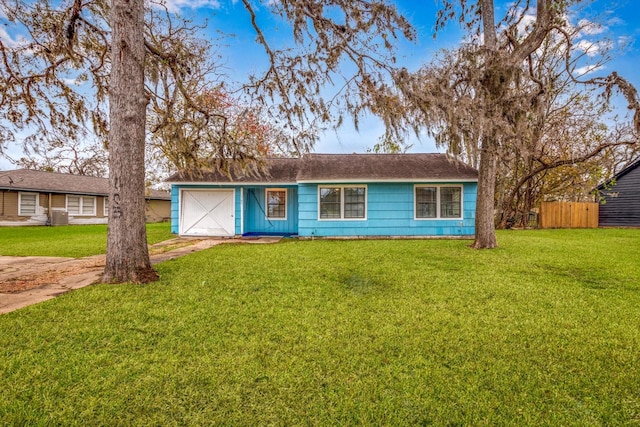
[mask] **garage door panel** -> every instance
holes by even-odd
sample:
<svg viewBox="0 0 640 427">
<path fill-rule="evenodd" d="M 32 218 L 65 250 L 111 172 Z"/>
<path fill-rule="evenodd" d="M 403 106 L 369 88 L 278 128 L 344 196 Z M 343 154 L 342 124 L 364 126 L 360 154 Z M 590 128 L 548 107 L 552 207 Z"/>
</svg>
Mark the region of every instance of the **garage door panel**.
<svg viewBox="0 0 640 427">
<path fill-rule="evenodd" d="M 234 190 L 184 190 L 182 194 L 180 231 L 180 235 L 206 236 L 233 236 L 235 233 L 234 202 L 235 194 Z"/>
</svg>

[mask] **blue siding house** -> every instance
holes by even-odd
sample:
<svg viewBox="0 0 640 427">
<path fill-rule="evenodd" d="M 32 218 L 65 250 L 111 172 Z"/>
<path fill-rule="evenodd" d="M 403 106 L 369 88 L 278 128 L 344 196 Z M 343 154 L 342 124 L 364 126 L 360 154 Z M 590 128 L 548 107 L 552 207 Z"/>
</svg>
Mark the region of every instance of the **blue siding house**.
<svg viewBox="0 0 640 427">
<path fill-rule="evenodd" d="M 219 236 L 278 235 L 308 237 L 388 237 L 411 236 L 472 237 L 475 233 L 475 212 L 477 185 L 477 171 L 465 164 L 442 154 L 309 154 L 299 158 L 279 158 L 269 159 L 263 172 L 226 175 L 216 172 L 205 172 L 194 175 L 179 172 L 168 179 L 172 187 L 172 232 L 184 236 Z"/>
</svg>

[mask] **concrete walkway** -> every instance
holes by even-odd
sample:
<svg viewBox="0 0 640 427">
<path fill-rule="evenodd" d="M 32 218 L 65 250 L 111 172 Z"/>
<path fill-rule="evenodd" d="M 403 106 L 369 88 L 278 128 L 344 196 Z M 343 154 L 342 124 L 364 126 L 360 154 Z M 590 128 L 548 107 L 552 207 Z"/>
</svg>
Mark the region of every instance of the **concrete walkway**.
<svg viewBox="0 0 640 427">
<path fill-rule="evenodd" d="M 100 282 L 105 263 L 105 255 L 98 255 L 79 259 L 56 257 L 16 257 L 0 256 L 0 282 L 30 275 L 52 272 L 52 283 L 44 285 L 18 293 L 0 293 L 0 314 L 7 313 L 34 304 L 51 299 L 70 291 Z M 150 246 L 150 256 L 152 264 L 156 264 L 225 243 L 251 243 L 255 244 L 274 243 L 279 241 L 280 237 L 262 237 L 254 239 L 198 239 L 176 238 Z M 64 271 L 83 270 L 78 274 L 64 274 Z M 57 273 L 61 273 L 58 280 L 53 279 Z"/>
</svg>

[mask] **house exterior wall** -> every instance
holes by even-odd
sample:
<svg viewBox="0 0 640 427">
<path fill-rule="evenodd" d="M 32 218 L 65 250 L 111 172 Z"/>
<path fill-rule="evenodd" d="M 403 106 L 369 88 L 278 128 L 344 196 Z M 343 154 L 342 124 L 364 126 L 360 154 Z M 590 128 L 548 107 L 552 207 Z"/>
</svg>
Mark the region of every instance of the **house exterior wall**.
<svg viewBox="0 0 640 427">
<path fill-rule="evenodd" d="M 171 230 L 174 234 L 179 234 L 180 190 L 199 189 L 235 189 L 234 211 L 235 223 L 235 235 L 241 235 L 247 233 L 256 233 L 293 234 L 297 233 L 298 210 L 297 195 L 297 186 L 272 185 L 258 186 L 210 185 L 173 185 L 171 189 L 171 202 L 170 206 Z M 266 220 L 265 193 L 266 188 L 287 188 L 287 220 Z"/>
<path fill-rule="evenodd" d="M 37 211 L 36 215 L 20 215 L 19 207 L 20 193 L 37 193 L 33 191 L 3 190 L 0 193 L 0 225 L 20 225 L 23 223 L 26 225 L 37 224 L 41 222 L 44 224 L 46 221 L 46 214 L 48 207 L 48 194 L 38 193 L 37 200 Z"/>
<path fill-rule="evenodd" d="M 302 237 L 409 236 L 453 236 L 466 237 L 475 235 L 475 215 L 477 182 L 422 183 L 367 183 L 366 213 L 366 219 L 334 220 L 322 220 L 318 218 L 318 186 L 323 184 L 300 184 L 293 186 L 266 185 L 261 186 L 197 185 L 173 185 L 171 192 L 171 232 L 179 234 L 180 191 L 191 189 L 235 189 L 235 234 L 240 235 L 244 233 L 269 233 L 296 234 Z M 462 187 L 462 219 L 415 219 L 414 197 L 416 184 L 423 185 L 458 185 Z M 287 188 L 287 221 L 271 220 L 271 225 L 265 218 L 265 188 Z M 352 184 L 331 184 L 327 186 L 353 185 Z"/>
<path fill-rule="evenodd" d="M 599 226 L 624 227 L 640 227 L 640 166 L 639 166 L 620 177 L 614 186 L 606 190 L 602 190 L 602 194 L 605 199 L 605 203 L 599 206 Z"/>
<path fill-rule="evenodd" d="M 353 219 L 347 220 L 319 220 L 318 215 L 318 184 L 299 184 L 299 220 L 298 233 L 301 237 L 378 236 L 473 236 L 475 232 L 475 214 L 477 183 L 426 183 L 372 183 L 364 184 L 367 188 L 367 208 L 366 219 L 362 220 Z M 414 219 L 414 189 L 416 184 L 433 185 L 463 185 L 462 205 L 462 219 Z M 336 187 L 342 184 L 329 184 Z"/>
<path fill-rule="evenodd" d="M 96 216 L 102 218 L 107 218 L 108 220 L 108 211 L 106 216 L 105 214 L 105 203 L 108 198 L 107 198 L 103 196 L 101 197 L 97 197 L 96 206 Z"/>
<path fill-rule="evenodd" d="M 297 234 L 298 230 L 298 193 L 297 186 L 290 186 L 275 185 L 271 186 L 257 186 L 244 188 L 244 192 L 243 196 L 245 209 L 244 214 L 244 221 L 243 234 L 250 233 L 275 234 Z M 286 189 L 287 193 L 287 199 L 286 204 L 287 208 L 286 219 L 268 219 L 266 216 L 266 189 Z"/>
<path fill-rule="evenodd" d="M 146 201 L 145 208 L 145 214 L 146 222 L 150 223 L 167 221 L 171 215 L 171 200 L 166 200 L 150 199 Z M 103 203 L 99 203 L 100 209 L 99 214 L 103 214 L 104 210 L 103 206 L 104 198 L 101 198 Z"/>
<path fill-rule="evenodd" d="M 43 210 L 45 213 L 48 209 L 48 205 L 49 195 L 46 193 L 39 193 L 38 197 L 38 201 L 40 206 Z"/>
<path fill-rule="evenodd" d="M 4 220 L 18 220 L 18 193 L 14 191 L 10 191 L 2 190 L 0 193 L 0 218 Z"/>
<path fill-rule="evenodd" d="M 10 191 L 2 190 L 0 193 L 0 225 L 43 225 L 47 224 L 50 197 L 51 207 L 53 211 L 57 210 L 66 211 L 67 194 L 42 192 L 38 193 L 38 213 L 35 215 L 18 215 L 19 211 L 19 195 L 20 191 Z M 148 222 L 158 222 L 167 220 L 171 214 L 171 201 L 154 199 L 147 201 L 146 208 L 146 218 Z M 96 214 L 88 216 L 69 216 L 69 224 L 107 224 L 107 217 L 104 213 L 104 205 L 106 197 L 102 196 L 95 196 L 96 200 Z M 34 193 L 33 191 L 29 192 L 25 193 Z"/>
<path fill-rule="evenodd" d="M 181 186 L 175 185 L 171 185 L 171 202 L 170 215 L 171 233 L 175 234 L 179 234 L 179 193 Z"/>
<path fill-rule="evenodd" d="M 66 210 L 66 195 L 64 194 L 52 194 L 52 209 Z"/>
</svg>

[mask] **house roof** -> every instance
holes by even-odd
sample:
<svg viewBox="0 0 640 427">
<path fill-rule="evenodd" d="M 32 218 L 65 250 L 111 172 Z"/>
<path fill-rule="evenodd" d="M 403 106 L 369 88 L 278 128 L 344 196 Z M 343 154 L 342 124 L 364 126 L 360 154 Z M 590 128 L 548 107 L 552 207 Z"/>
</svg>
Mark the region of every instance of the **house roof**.
<svg viewBox="0 0 640 427">
<path fill-rule="evenodd" d="M 168 182 L 197 182 L 226 183 L 233 182 L 244 183 L 253 182 L 276 183 L 295 183 L 300 165 L 300 158 L 272 158 L 266 160 L 265 169 L 262 173 L 255 173 L 251 171 L 244 172 L 232 170 L 230 176 L 218 171 L 200 171 L 196 173 L 184 172 L 175 173 L 166 180 Z"/>
<path fill-rule="evenodd" d="M 69 194 L 93 195 L 108 196 L 109 192 L 109 183 L 107 178 L 102 178 L 69 174 L 23 169 L 18 170 L 0 171 L 0 189 L 5 190 L 60 193 Z M 147 195 L 148 198 L 153 199 L 170 200 L 170 193 L 163 191 L 151 190 Z"/>
<path fill-rule="evenodd" d="M 598 190 L 602 190 L 609 184 L 614 181 L 618 181 L 620 178 L 629 173 L 640 166 L 640 158 L 639 158 L 628 166 L 616 174 L 615 176 L 599 185 L 597 188 Z"/>
<path fill-rule="evenodd" d="M 266 172 L 258 174 L 233 174 L 229 177 L 218 172 L 206 172 L 199 174 L 177 173 L 168 178 L 168 182 L 248 183 L 341 182 L 388 181 L 477 181 L 477 170 L 459 161 L 440 153 L 424 154 L 406 153 L 408 154 L 308 154 L 300 158 L 275 158 L 266 160 Z"/>
<path fill-rule="evenodd" d="M 311 154 L 304 157 L 304 164 L 298 175 L 298 181 L 375 180 L 447 180 L 451 179 L 460 180 L 477 180 L 477 171 L 464 163 L 453 159 L 444 154 L 420 154 Z"/>
</svg>

